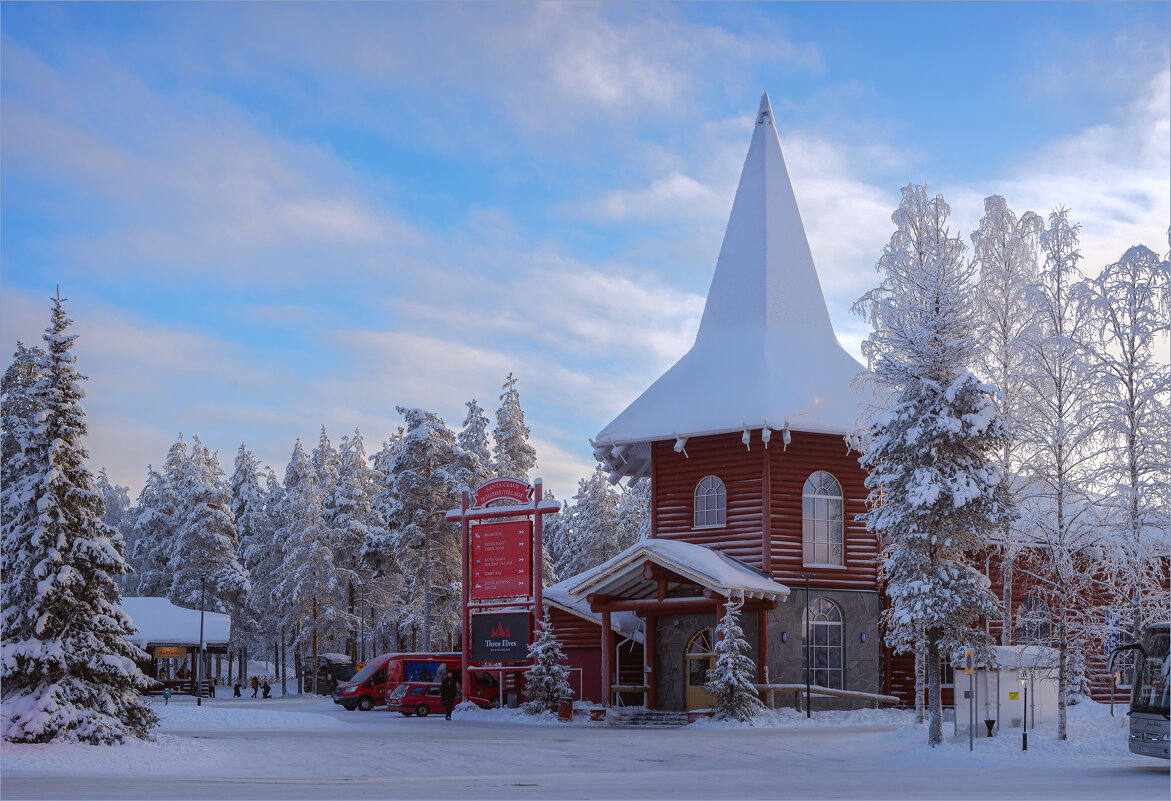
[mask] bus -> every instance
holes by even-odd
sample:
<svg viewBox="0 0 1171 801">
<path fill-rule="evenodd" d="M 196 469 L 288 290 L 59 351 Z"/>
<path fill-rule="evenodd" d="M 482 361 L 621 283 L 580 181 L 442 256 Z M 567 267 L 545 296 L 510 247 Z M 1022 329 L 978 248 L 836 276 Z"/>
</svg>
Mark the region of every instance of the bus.
<svg viewBox="0 0 1171 801">
<path fill-rule="evenodd" d="M 1129 750 L 1133 753 L 1167 759 L 1171 758 L 1171 693 L 1169 648 L 1171 644 L 1171 622 L 1164 621 L 1148 625 L 1143 631 L 1139 642 L 1123 645 L 1111 651 L 1109 669 L 1113 673 L 1115 661 L 1119 654 L 1129 651 L 1137 652 L 1131 689 L 1129 736 Z"/>
</svg>

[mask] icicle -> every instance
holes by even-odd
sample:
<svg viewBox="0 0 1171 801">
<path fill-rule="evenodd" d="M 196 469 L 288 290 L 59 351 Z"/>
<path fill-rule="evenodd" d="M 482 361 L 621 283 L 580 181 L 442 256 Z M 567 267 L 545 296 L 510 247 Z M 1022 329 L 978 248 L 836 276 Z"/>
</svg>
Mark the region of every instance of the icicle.
<svg viewBox="0 0 1171 801">
<path fill-rule="evenodd" d="M 771 439 L 771 431 L 766 420 L 762 429 L 762 440 L 766 449 L 768 448 L 768 444 Z"/>
<path fill-rule="evenodd" d="M 751 438 L 751 434 L 749 429 L 746 424 L 742 423 L 743 430 L 742 441 L 750 452 L 751 449 L 750 444 Z"/>
<path fill-rule="evenodd" d="M 783 444 L 784 446 L 783 450 L 787 451 L 787 447 L 791 441 L 791 434 L 789 428 L 789 424 L 786 419 L 782 431 Z"/>
</svg>

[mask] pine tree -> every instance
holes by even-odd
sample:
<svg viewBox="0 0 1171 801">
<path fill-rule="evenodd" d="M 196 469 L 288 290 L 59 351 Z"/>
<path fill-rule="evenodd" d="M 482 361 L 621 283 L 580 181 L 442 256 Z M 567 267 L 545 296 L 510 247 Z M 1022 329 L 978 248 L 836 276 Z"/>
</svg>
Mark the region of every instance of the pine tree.
<svg viewBox="0 0 1171 801">
<path fill-rule="evenodd" d="M 492 477 L 492 459 L 489 449 L 487 432 L 489 420 L 475 399 L 466 403 L 468 411 L 457 439 L 459 464 L 464 473 L 461 479 L 462 483 L 466 483 L 470 489 L 476 489 Z"/>
<path fill-rule="evenodd" d="M 950 210 L 942 197 L 928 198 L 925 186 L 905 186 L 900 207 L 891 217 L 897 228 L 876 266 L 883 277 L 880 286 L 864 295 L 854 307 L 874 328 L 862 347 L 870 368 L 864 377 L 875 386 L 880 405 L 868 410 L 868 425 L 860 433 L 870 511 L 865 516 L 867 526 L 885 543 L 882 571 L 890 606 L 885 614 L 888 644 L 900 651 L 925 647 L 930 745 L 942 743 L 940 656 L 969 644 L 985 645 L 973 627 L 980 616 L 996 613 L 997 601 L 988 590 L 989 580 L 968 563 L 1008 514 L 1000 470 L 992 458 L 1008 431 L 994 404 L 995 387 L 981 383 L 970 371 L 977 349 L 972 282 L 975 267 L 963 260 L 963 242 L 950 236 L 946 225 Z"/>
<path fill-rule="evenodd" d="M 129 518 L 131 507 L 129 488 L 111 483 L 107 474 L 106 468 L 102 466 L 96 480 L 96 489 L 102 495 L 105 508 L 102 518 L 105 523 L 118 531 L 123 540 L 125 555 L 133 552 L 133 530 Z M 125 594 L 135 576 L 131 573 L 118 578 L 120 589 Z"/>
<path fill-rule="evenodd" d="M 355 429 L 353 436 L 343 438 L 339 451 L 337 486 L 335 497 L 336 510 L 333 531 L 335 560 L 340 567 L 351 572 L 354 578 L 347 584 L 347 600 L 349 612 L 355 616 L 362 615 L 365 620 L 364 610 L 376 605 L 385 605 L 393 600 L 384 590 L 386 583 L 373 581 L 371 571 L 363 558 L 365 546 L 371 537 L 385 532 L 386 524 L 376 509 L 374 500 L 377 489 L 375 472 L 368 464 L 360 431 Z M 354 631 L 351 640 L 356 647 L 358 631 Z"/>
<path fill-rule="evenodd" d="M 0 387 L 3 397 L 0 407 L 0 442 L 2 449 L 0 456 L 0 486 L 8 487 L 17 485 L 24 476 L 18 472 L 17 464 L 24 464 L 19 458 L 23 444 L 39 410 L 32 390 L 42 378 L 39 365 L 45 354 L 40 347 L 28 348 L 18 341 L 12 364 L 5 371 Z M 0 511 L 0 523 L 9 520 L 10 510 L 6 505 Z"/>
<path fill-rule="evenodd" d="M 496 412 L 496 426 L 493 432 L 495 442 L 494 453 L 494 469 L 497 477 L 511 477 L 527 481 L 529 472 L 536 465 L 536 452 L 529 443 L 530 430 L 525 424 L 524 413 L 520 405 L 519 393 L 516 388 L 517 380 L 510 372 L 503 386 L 499 406 Z"/>
<path fill-rule="evenodd" d="M 715 703 L 713 718 L 724 720 L 750 721 L 764 709 L 754 685 L 757 677 L 757 667 L 749 655 L 749 647 L 739 623 L 739 613 L 744 603 L 744 599 L 729 598 L 725 607 L 725 614 L 717 626 L 716 664 L 704 689 L 713 696 Z"/>
<path fill-rule="evenodd" d="M 236 524 L 230 508 L 231 499 L 224 485 L 218 458 L 195 437 L 181 478 L 176 488 L 178 503 L 175 516 L 175 537 L 170 563 L 173 579 L 168 595 L 172 603 L 189 608 L 200 608 L 205 589 L 207 608 L 239 616 L 250 587 L 247 573 L 239 561 Z"/>
<path fill-rule="evenodd" d="M 15 469 L 20 483 L 3 487 L 3 502 L 12 515 L 3 525 L 2 565 L 0 675 L 3 685 L 3 739 L 16 742 L 81 741 L 91 743 L 122 743 L 127 736 L 145 738 L 159 720 L 139 694 L 150 684 L 135 663 L 147 656 L 126 638 L 137 630 L 121 608 L 117 579 L 128 572 L 120 534 L 102 521 L 103 501 L 84 462 L 88 455 L 83 443 L 88 430 L 80 400 L 85 397 L 72 348 L 76 336 L 65 333 L 70 324 L 59 296 L 53 302 L 51 322 L 44 336 L 46 351 L 38 364 L 43 379 L 30 389 L 30 399 L 41 414 L 25 431 Z"/>
<path fill-rule="evenodd" d="M 624 540 L 619 530 L 620 494 L 609 482 L 601 465 L 597 465 L 589 478 L 579 480 L 578 491 L 559 523 L 555 539 L 550 542 L 556 574 L 563 577 L 576 575 L 601 563 L 620 552 L 634 542 Z"/>
<path fill-rule="evenodd" d="M 976 296 L 978 301 L 978 369 L 982 377 L 1000 389 L 994 400 L 1011 433 L 1022 413 L 1023 384 L 1022 367 L 1024 338 L 1031 320 L 1030 289 L 1037 276 L 1037 244 L 1045 222 L 1034 212 L 1026 212 L 1019 218 L 1009 209 L 1003 197 L 994 195 L 985 199 L 985 215 L 971 236 L 975 262 L 979 268 Z M 1001 644 L 1011 644 L 1012 618 L 1013 570 L 1023 538 L 1014 534 L 1011 518 L 1006 517 L 998 532 L 989 532 L 1000 555 L 1002 574 Z M 1015 507 L 1015 489 L 1013 478 L 1020 469 L 1019 447 L 1015 436 L 1003 438 L 997 457 L 1002 473 L 1002 491 Z"/>
<path fill-rule="evenodd" d="M 549 613 L 546 608 L 537 638 L 528 647 L 528 658 L 533 660 L 533 666 L 525 675 L 525 693 L 529 700 L 524 707 L 529 714 L 557 711 L 561 698 L 573 696 L 573 692 L 570 686 L 568 669 L 563 664 L 566 659 L 551 623 Z"/>
<path fill-rule="evenodd" d="M 130 511 L 127 522 L 132 534 L 133 547 L 130 551 L 130 560 L 135 572 L 127 586 L 125 594 L 136 596 L 164 596 L 169 588 L 171 580 L 168 566 L 170 538 L 169 516 L 161 513 L 165 489 L 163 477 L 148 464 L 147 478 L 135 504 Z"/>
<path fill-rule="evenodd" d="M 457 462 L 455 437 L 439 416 L 427 410 L 397 407 L 408 423 L 401 447 L 394 456 L 387 492 L 389 500 L 386 510 L 387 535 L 372 538 L 366 556 L 386 566 L 393 563 L 401 573 L 403 582 L 402 623 L 421 627 L 423 648 L 431 649 L 433 623 L 449 633 L 459 617 L 458 603 L 461 596 L 460 543 L 458 529 L 444 520 L 443 512 L 458 506 L 459 467 Z"/>
<path fill-rule="evenodd" d="M 650 530 L 650 489 L 651 483 L 649 479 L 635 482 L 626 487 L 620 494 L 616 537 L 618 548 L 622 550 L 649 536 Z"/>
<path fill-rule="evenodd" d="M 321 490 L 314 468 L 298 441 L 286 473 L 286 494 L 282 512 L 282 527 L 276 534 L 275 540 L 281 546 L 281 562 L 273 593 L 273 602 L 280 616 L 280 625 L 296 632 L 293 643 L 297 647 L 311 646 L 314 658 L 322 649 L 323 639 L 335 647 L 354 623 L 344 601 L 346 587 L 353 578 L 352 573 L 339 567 L 335 562 L 329 530 L 326 525 Z"/>
</svg>

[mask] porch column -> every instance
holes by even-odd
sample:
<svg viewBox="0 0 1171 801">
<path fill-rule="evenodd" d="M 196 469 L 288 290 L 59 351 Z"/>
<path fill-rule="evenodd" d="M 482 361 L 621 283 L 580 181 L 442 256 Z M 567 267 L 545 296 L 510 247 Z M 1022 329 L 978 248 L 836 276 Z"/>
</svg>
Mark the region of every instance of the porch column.
<svg viewBox="0 0 1171 801">
<path fill-rule="evenodd" d="M 769 658 L 767 624 L 768 613 L 766 609 L 762 608 L 757 610 L 758 636 L 758 683 L 768 683 L 768 670 Z M 762 689 L 759 693 L 761 701 L 767 704 L 770 693 Z"/>
<path fill-rule="evenodd" d="M 611 706 L 612 669 L 611 664 L 614 654 L 614 642 L 611 624 L 611 613 L 607 611 L 602 611 L 602 646 L 601 673 L 603 697 L 602 702 L 605 707 Z"/>
<path fill-rule="evenodd" d="M 644 706 L 648 709 L 655 709 L 655 644 L 657 624 L 657 615 L 647 615 L 645 619 L 644 632 L 644 683 L 648 688 L 644 697 Z"/>
</svg>

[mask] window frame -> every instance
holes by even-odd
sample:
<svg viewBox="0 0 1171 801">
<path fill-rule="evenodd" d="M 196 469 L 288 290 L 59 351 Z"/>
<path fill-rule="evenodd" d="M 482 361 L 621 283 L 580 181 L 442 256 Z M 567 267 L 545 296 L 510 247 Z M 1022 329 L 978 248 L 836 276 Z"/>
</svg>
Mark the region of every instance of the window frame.
<svg viewBox="0 0 1171 801">
<path fill-rule="evenodd" d="M 844 532 L 845 504 L 844 490 L 840 481 L 830 471 L 816 470 L 807 477 L 802 487 L 802 566 L 831 569 L 846 569 L 846 552 Z M 827 507 L 825 518 L 809 517 L 806 513 L 806 502 L 810 499 L 837 502 L 838 508 L 836 543 L 829 530 L 829 526 L 833 521 L 832 510 Z M 816 477 L 827 477 L 837 489 L 837 495 L 821 492 L 823 481 L 813 487 L 814 491 L 809 491 L 811 483 Z M 832 555 L 835 544 L 840 552 L 841 561 L 836 563 L 828 560 Z M 823 547 L 828 561 L 817 561 L 819 547 Z M 825 527 L 825 539 L 818 540 L 818 524 Z"/>
<path fill-rule="evenodd" d="M 714 529 L 727 527 L 727 492 L 726 483 L 716 475 L 710 474 L 705 476 L 697 483 L 693 492 L 693 529 Z M 701 511 L 699 502 L 701 497 L 705 498 L 702 513 L 706 518 L 710 515 L 714 515 L 716 522 L 699 522 Z M 715 498 L 715 505 L 714 509 L 708 506 L 708 498 Z M 714 485 L 705 486 L 709 481 L 715 481 Z M 702 497 L 700 490 L 704 490 Z"/>
<path fill-rule="evenodd" d="M 801 628 L 802 668 L 802 683 L 808 677 L 811 683 L 833 689 L 845 689 L 845 628 L 844 615 L 840 606 L 826 596 L 816 596 L 811 598 L 803 611 Z M 808 640 L 812 629 L 819 626 L 827 628 L 837 626 L 837 644 L 831 644 L 828 629 L 825 644 L 818 644 L 816 634 L 811 647 Z M 820 684 L 815 680 L 818 672 L 826 672 L 827 679 L 836 674 L 838 682 L 836 688 L 832 683 Z M 828 655 L 832 649 L 837 649 L 838 663 L 836 667 L 831 667 Z M 819 603 L 829 606 L 824 611 L 811 613 L 811 607 Z M 819 666 L 818 651 L 826 652 L 825 666 Z M 819 616 L 827 616 L 831 611 L 836 614 L 836 620 L 826 619 L 818 619 Z M 809 662 L 811 655 L 813 663 L 812 675 L 809 675 Z"/>
</svg>

